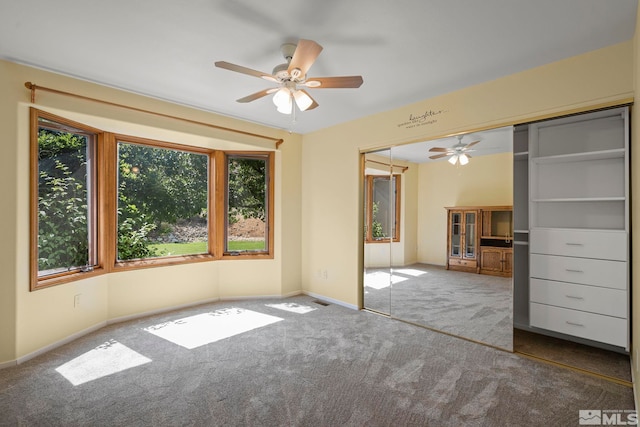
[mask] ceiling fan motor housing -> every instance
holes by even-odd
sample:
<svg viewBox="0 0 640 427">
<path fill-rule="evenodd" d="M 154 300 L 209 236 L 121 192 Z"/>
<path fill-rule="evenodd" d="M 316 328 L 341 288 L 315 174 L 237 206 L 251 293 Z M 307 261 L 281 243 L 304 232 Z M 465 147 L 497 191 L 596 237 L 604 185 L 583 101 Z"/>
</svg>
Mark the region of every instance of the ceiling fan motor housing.
<svg viewBox="0 0 640 427">
<path fill-rule="evenodd" d="M 291 43 L 285 43 L 281 45 L 281 51 L 287 63 L 289 63 L 293 57 L 295 51 L 297 47 L 297 44 Z"/>
<path fill-rule="evenodd" d="M 273 69 L 272 74 L 280 82 L 288 80 L 290 76 L 289 77 L 288 69 L 289 65 L 288 63 L 284 63 L 278 65 Z"/>
</svg>

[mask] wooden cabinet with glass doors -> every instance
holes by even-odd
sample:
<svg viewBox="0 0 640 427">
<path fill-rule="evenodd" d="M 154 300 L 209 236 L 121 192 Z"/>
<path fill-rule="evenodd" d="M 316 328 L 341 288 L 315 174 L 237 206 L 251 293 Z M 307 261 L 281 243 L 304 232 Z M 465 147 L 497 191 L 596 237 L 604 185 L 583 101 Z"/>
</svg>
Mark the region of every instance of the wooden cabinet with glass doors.
<svg viewBox="0 0 640 427">
<path fill-rule="evenodd" d="M 480 211 L 477 209 L 453 208 L 446 208 L 448 215 L 448 223 L 447 244 L 448 252 L 446 269 L 457 270 L 477 273 L 479 270 L 478 256 L 479 238 Z"/>
<path fill-rule="evenodd" d="M 513 211 L 512 206 L 478 206 L 474 207 L 446 207 L 448 216 L 447 235 L 447 269 L 510 277 L 512 273 L 512 267 Z"/>
</svg>

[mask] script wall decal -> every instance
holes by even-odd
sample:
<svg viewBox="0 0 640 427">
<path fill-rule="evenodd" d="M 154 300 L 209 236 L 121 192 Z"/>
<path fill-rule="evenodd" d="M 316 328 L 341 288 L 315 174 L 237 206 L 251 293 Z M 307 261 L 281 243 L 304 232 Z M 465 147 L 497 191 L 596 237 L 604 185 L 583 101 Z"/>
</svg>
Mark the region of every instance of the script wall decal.
<svg viewBox="0 0 640 427">
<path fill-rule="evenodd" d="M 418 127 L 423 126 L 431 125 L 437 123 L 439 116 L 448 112 L 447 110 L 433 110 L 429 109 L 424 112 L 419 114 L 415 114 L 413 113 L 409 114 L 408 120 L 402 122 L 397 124 L 397 128 L 402 128 L 409 129 Z"/>
</svg>

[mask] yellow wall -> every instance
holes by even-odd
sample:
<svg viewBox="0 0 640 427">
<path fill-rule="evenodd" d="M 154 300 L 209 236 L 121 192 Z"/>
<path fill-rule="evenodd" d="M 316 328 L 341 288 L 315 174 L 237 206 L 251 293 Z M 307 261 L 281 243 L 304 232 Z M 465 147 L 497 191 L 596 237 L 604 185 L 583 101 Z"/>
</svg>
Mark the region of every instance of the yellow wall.
<svg viewBox="0 0 640 427">
<path fill-rule="evenodd" d="M 0 213 L 3 241 L 0 251 L 2 278 L 0 282 L 0 364 L 25 357 L 59 341 L 112 320 L 148 312 L 220 298 L 294 294 L 300 292 L 300 262 L 301 136 L 116 90 L 0 60 L 0 116 L 3 132 L 0 178 L 5 208 Z M 29 91 L 23 86 L 27 80 L 42 86 L 194 120 L 285 139 L 276 153 L 275 188 L 275 255 L 273 260 L 227 260 L 117 272 L 29 293 Z M 275 150 L 274 141 L 254 138 L 197 125 L 44 92 L 36 93 L 36 107 L 104 130 L 172 142 L 222 149 Z M 80 294 L 80 305 L 74 308 L 74 296 Z"/>
<path fill-rule="evenodd" d="M 418 254 L 419 262 L 438 265 L 446 265 L 447 241 L 447 216 L 444 207 L 463 206 L 497 206 L 512 205 L 513 185 L 513 160 L 512 153 L 504 153 L 494 155 L 475 157 L 465 166 L 453 166 L 445 161 L 421 164 L 420 168 L 419 191 L 419 233 Z"/>
<path fill-rule="evenodd" d="M 17 217 L 17 193 L 18 189 L 16 185 L 17 165 L 17 135 L 18 131 L 17 118 L 17 107 L 15 103 L 5 102 L 5 99 L 16 98 L 21 91 L 19 87 L 11 85 L 12 79 L 12 70 L 10 64 L 0 61 L 0 120 L 2 124 L 2 137 L 0 144 L 2 151 L 0 158 L 0 195 L 3 201 L 3 208 L 0 212 L 0 234 L 3 243 L 0 248 L 0 367 L 3 362 L 15 359 L 16 325 L 16 274 L 18 257 L 16 229 Z"/>
<path fill-rule="evenodd" d="M 157 309 L 221 297 L 293 294 L 302 288 L 306 292 L 354 306 L 361 304 L 362 226 L 362 182 L 359 153 L 368 149 L 438 138 L 456 133 L 496 127 L 630 99 L 640 81 L 637 70 L 638 50 L 637 36 L 631 41 L 571 58 L 331 128 L 301 136 L 112 89 L 7 62 L 0 61 L 0 119 L 3 131 L 0 179 L 5 209 L 0 212 L 0 227 L 4 244 L 0 248 L 0 364 L 16 359 L 105 321 Z M 221 261 L 116 273 L 34 292 L 28 292 L 28 92 L 23 86 L 25 81 L 102 99 L 286 139 L 276 157 L 276 255 L 274 260 L 252 261 Z M 272 149 L 274 144 L 223 132 L 46 93 L 38 93 L 38 106 L 109 130 L 147 137 L 226 148 Z M 73 295 L 82 294 L 81 306 L 73 309 Z M 634 135 L 638 135 L 640 120 L 634 109 Z M 314 274 L 317 270 L 327 270 L 326 278 Z M 419 243 L 407 241 L 408 251 Z M 636 337 L 640 323 L 634 321 Z M 634 202 L 633 217 L 638 213 Z"/>
<path fill-rule="evenodd" d="M 523 122 L 546 115 L 552 116 L 567 111 L 627 100 L 633 97 L 633 43 L 630 41 L 602 49 L 413 104 L 402 108 L 350 122 L 304 136 L 302 159 L 303 174 L 302 223 L 303 250 L 302 263 L 302 278 L 305 291 L 356 306 L 361 306 L 361 287 L 362 245 L 359 173 L 360 152 L 367 150 L 423 140 L 430 140 L 460 132 L 466 132 Z M 328 270 L 327 278 L 320 278 L 312 273 L 319 269 Z"/>
</svg>

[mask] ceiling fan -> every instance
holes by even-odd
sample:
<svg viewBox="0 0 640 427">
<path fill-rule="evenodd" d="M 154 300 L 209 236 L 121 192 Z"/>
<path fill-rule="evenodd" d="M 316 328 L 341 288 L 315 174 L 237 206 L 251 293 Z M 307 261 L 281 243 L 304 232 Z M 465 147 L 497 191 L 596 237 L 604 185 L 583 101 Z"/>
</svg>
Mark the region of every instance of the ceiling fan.
<svg viewBox="0 0 640 427">
<path fill-rule="evenodd" d="M 317 107 L 317 103 L 304 88 L 314 88 L 318 89 L 331 88 L 359 88 L 363 82 L 362 76 L 321 77 L 307 77 L 307 72 L 322 50 L 322 46 L 311 40 L 300 39 L 297 44 L 291 43 L 286 43 L 281 46 L 281 51 L 287 62 L 276 66 L 270 74 L 222 61 L 215 62 L 215 66 L 224 69 L 262 78 L 266 80 L 277 84 L 278 86 L 263 90 L 244 97 L 237 100 L 237 102 L 244 103 L 253 101 L 273 93 L 273 101 L 279 112 L 286 114 L 292 114 L 294 101 L 298 108 L 302 111 L 310 110 Z"/>
<path fill-rule="evenodd" d="M 434 147 L 429 150 L 431 152 L 439 152 L 439 154 L 428 157 L 431 159 L 437 159 L 449 156 L 451 157 L 447 160 L 453 165 L 459 164 L 462 165 L 466 165 L 471 157 L 468 153 L 474 151 L 469 148 L 481 141 L 477 140 L 466 144 L 462 143 L 463 134 L 458 137 L 458 143 L 449 148 L 439 147 Z"/>
</svg>

